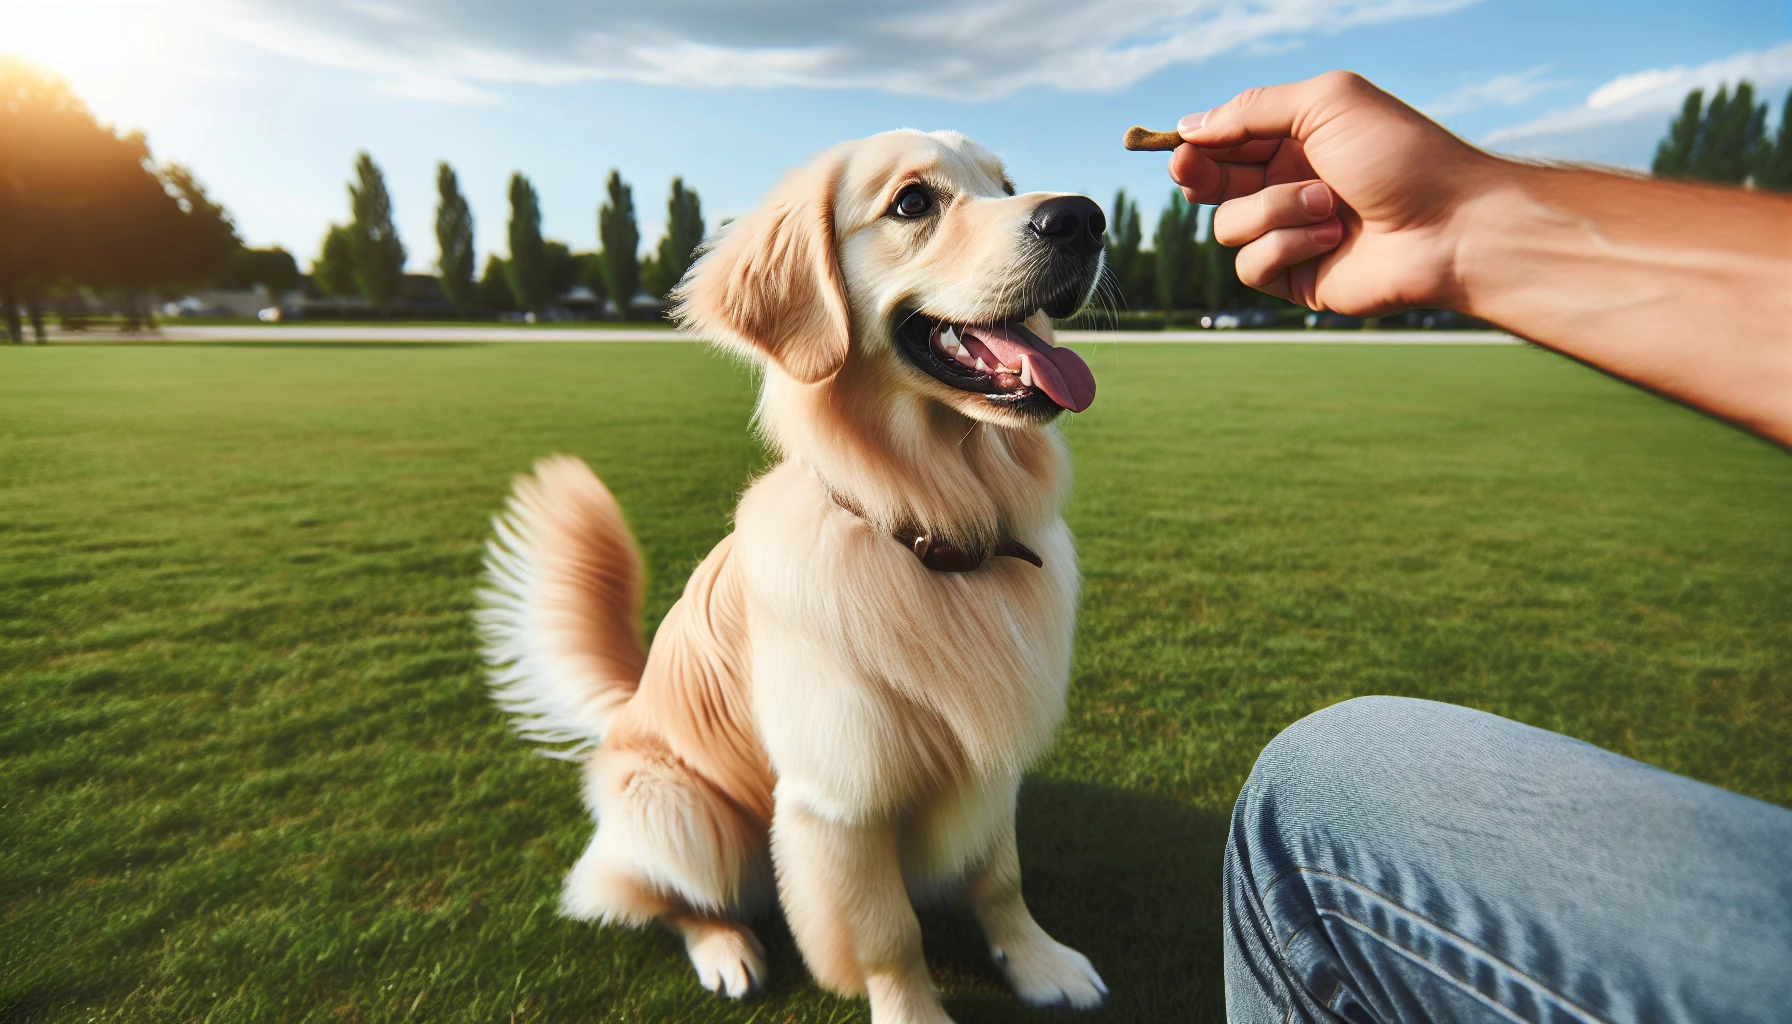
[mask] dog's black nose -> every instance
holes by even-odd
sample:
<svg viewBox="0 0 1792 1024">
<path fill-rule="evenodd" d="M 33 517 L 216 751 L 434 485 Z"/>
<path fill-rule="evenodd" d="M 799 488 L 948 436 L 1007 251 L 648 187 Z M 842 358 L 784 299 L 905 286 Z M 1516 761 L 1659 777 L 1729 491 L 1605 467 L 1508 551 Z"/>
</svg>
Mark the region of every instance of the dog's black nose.
<svg viewBox="0 0 1792 1024">
<path fill-rule="evenodd" d="M 1065 196 L 1048 200 L 1037 207 L 1029 222 L 1034 233 L 1050 245 L 1086 255 L 1099 251 L 1104 242 L 1105 220 L 1103 212 L 1095 202 L 1085 196 Z"/>
</svg>

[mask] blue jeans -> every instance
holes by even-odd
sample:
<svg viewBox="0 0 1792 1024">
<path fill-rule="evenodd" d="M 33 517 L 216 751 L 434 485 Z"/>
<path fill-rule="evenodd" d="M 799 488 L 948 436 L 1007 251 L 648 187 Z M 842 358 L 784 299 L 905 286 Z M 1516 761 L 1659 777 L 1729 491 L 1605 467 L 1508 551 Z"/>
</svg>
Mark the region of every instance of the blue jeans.
<svg viewBox="0 0 1792 1024">
<path fill-rule="evenodd" d="M 1236 804 L 1225 864 L 1227 1008 L 1232 1022 L 1625 1022 L 1792 1022 L 1792 812 L 1659 770 L 1568 738 L 1462 707 L 1413 699 L 1373 697 L 1347 701 L 1296 722 L 1264 749 Z"/>
</svg>

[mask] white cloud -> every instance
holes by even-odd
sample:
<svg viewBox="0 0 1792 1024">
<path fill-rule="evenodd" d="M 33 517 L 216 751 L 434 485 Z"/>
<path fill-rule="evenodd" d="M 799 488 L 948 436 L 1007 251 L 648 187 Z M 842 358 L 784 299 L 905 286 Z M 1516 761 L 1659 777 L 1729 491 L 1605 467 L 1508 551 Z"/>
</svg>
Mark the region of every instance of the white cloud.
<svg viewBox="0 0 1792 1024">
<path fill-rule="evenodd" d="M 1776 117 L 1788 89 L 1792 87 L 1792 44 L 1791 40 L 1766 50 L 1743 52 L 1691 68 L 1684 66 L 1644 70 L 1616 77 L 1594 89 L 1580 106 L 1552 110 L 1530 121 L 1489 132 L 1482 140 L 1488 147 L 1518 155 L 1587 160 L 1632 167 L 1644 167 L 1652 156 L 1655 143 L 1665 134 L 1670 119 L 1681 107 L 1687 92 L 1697 87 L 1709 91 L 1747 79 L 1755 85 L 1757 100 L 1767 100 Z"/>
<path fill-rule="evenodd" d="M 1521 105 L 1544 93 L 1568 86 L 1572 82 L 1561 79 L 1548 79 L 1544 77 L 1551 69 L 1546 65 L 1519 72 L 1494 76 L 1486 80 L 1466 85 L 1434 100 L 1421 109 L 1433 118 L 1446 118 L 1495 106 L 1508 107 Z"/>
<path fill-rule="evenodd" d="M 1313 35 L 1455 11 L 1479 0 L 915 0 L 902 5 L 806 0 L 657 0 L 518 0 L 505 4 L 468 0 L 201 0 L 209 23 L 232 38 L 312 63 L 366 72 L 387 92 L 448 102 L 493 102 L 492 84 L 618 80 L 693 88 L 859 88 L 963 100 L 995 100 L 1032 86 L 1087 93 L 1122 89 L 1164 68 L 1227 54 L 1282 49 Z"/>
</svg>

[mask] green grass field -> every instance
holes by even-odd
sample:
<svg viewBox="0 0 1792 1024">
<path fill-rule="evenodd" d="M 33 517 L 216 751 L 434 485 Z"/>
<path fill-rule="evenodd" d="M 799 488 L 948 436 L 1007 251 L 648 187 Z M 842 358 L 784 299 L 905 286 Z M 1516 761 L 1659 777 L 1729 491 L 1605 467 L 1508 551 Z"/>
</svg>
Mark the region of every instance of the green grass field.
<svg viewBox="0 0 1792 1024">
<path fill-rule="evenodd" d="M 732 1006 L 702 993 L 671 937 L 564 922 L 553 913 L 559 880 L 588 836 L 571 765 L 534 756 L 486 701 L 470 613 L 486 524 L 514 474 L 551 451 L 586 457 L 625 503 L 651 567 L 650 627 L 727 524 L 733 497 L 765 458 L 749 435 L 750 383 L 740 368 L 694 345 L 439 345 L 0 348 L 0 1021 L 865 1021 L 865 1006 L 815 990 L 780 925 L 766 925 L 775 976 L 766 999 Z M 1047 929 L 1090 955 L 1114 990 L 1107 1021 L 1220 1020 L 1219 863 L 1227 812 L 1257 750 L 1292 719 L 1355 694 L 1405 693 L 1482 707 L 1786 806 L 1792 798 L 1792 458 L 1543 352 L 1514 347 L 1106 346 L 1088 350 L 1103 390 L 1093 410 L 1065 426 L 1078 466 L 1070 518 L 1082 548 L 1086 585 L 1068 718 L 1058 742 L 1027 782 L 1019 824 L 1029 900 Z M 1014 1005 L 961 915 L 924 915 L 929 959 L 961 1022 L 1045 1020 Z"/>
</svg>

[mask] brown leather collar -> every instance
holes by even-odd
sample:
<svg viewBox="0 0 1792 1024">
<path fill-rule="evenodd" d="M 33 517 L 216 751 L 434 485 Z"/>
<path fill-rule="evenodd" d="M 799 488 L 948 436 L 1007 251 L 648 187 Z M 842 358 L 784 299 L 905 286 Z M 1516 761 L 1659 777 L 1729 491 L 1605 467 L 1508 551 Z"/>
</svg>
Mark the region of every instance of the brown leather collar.
<svg viewBox="0 0 1792 1024">
<path fill-rule="evenodd" d="M 992 551 L 965 549 L 947 540 L 931 536 L 910 522 L 904 521 L 891 531 L 892 537 L 915 554 L 927 569 L 938 572 L 968 572 L 982 567 L 991 557 L 1013 557 L 1030 563 L 1036 567 L 1043 567 L 1042 559 L 1028 547 L 1007 535 L 1006 530 Z M 829 489 L 829 496 L 839 507 L 863 520 L 869 521 L 862 508 L 854 501 Z"/>
</svg>

